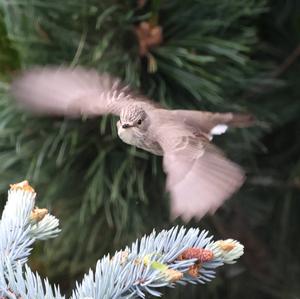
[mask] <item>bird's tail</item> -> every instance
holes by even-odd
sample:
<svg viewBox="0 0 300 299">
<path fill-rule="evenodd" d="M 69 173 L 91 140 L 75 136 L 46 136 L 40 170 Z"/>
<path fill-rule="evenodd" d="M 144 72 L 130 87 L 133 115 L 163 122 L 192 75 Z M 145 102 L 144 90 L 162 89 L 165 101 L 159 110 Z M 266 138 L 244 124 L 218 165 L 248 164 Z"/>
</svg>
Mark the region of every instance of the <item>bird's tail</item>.
<svg viewBox="0 0 300 299">
<path fill-rule="evenodd" d="M 256 118 L 251 114 L 233 113 L 231 113 L 232 115 L 231 119 L 228 120 L 226 124 L 227 124 L 232 127 L 240 127 L 240 128 L 244 127 L 248 127 L 256 124 Z"/>
</svg>

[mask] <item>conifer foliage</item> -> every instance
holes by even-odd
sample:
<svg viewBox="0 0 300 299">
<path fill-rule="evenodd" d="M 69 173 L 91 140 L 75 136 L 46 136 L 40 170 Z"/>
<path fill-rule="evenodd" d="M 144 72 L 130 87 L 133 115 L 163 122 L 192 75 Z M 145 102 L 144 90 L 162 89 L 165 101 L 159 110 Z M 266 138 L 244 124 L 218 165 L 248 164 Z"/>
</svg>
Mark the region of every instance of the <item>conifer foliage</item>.
<svg viewBox="0 0 300 299">
<path fill-rule="evenodd" d="M 38 118 L 16 109 L 9 94 L 9 83 L 16 71 L 36 65 L 81 65 L 113 74 L 157 101 L 171 108 L 200 109 L 204 110 L 252 112 L 260 121 L 257 127 L 240 130 L 230 130 L 226 136 L 219 137 L 215 140 L 233 160 L 242 165 L 249 175 L 243 189 L 213 217 L 204 219 L 199 225 L 213 229 L 225 239 L 232 236 L 242 241 L 247 249 L 244 261 L 226 271 L 201 292 L 215 299 L 220 292 L 223 297 L 243 296 L 247 298 L 259 297 L 270 298 L 296 294 L 299 269 L 293 265 L 299 258 L 298 234 L 299 186 L 299 102 L 297 50 L 299 41 L 299 7 L 295 1 L 237 0 L 163 0 L 126 1 L 68 0 L 63 1 L 22 0 L 8 1 L 0 0 L 0 188 L 4 194 L 10 182 L 29 178 L 40 191 L 42 205 L 52 209 L 60 219 L 63 231 L 45 247 L 39 242 L 32 256 L 35 267 L 51 279 L 62 280 L 62 273 L 69 275 L 68 283 L 62 287 L 71 288 L 69 283 L 92 267 L 100 256 L 123 246 L 155 228 L 170 228 L 168 196 L 165 192 L 165 176 L 161 167 L 161 159 L 122 143 L 117 137 L 114 116 L 91 119 Z M 186 286 L 181 294 L 180 288 L 170 291 L 170 298 L 199 298 L 199 291 Z M 40 259 L 41 250 L 47 258 Z M 249 290 L 245 295 L 245 284 Z"/>
<path fill-rule="evenodd" d="M 81 283 L 77 283 L 71 299 L 96 298 L 118 299 L 123 298 L 145 298 L 146 293 L 156 297 L 163 295 L 157 290 L 165 286 L 174 287 L 176 283 L 206 283 L 213 279 L 215 273 L 214 269 L 226 263 L 233 264 L 243 253 L 243 245 L 231 239 L 213 242 L 207 231 L 200 232 L 199 229 L 189 229 L 174 227 L 170 230 L 157 234 L 153 231 L 151 235 L 143 237 L 140 241 L 136 241 L 133 245 L 115 253 L 112 257 L 108 255 L 97 262 L 95 271 L 90 270 Z M 47 279 L 42 280 L 39 274 L 32 272 L 26 263 L 34 242 L 38 240 L 43 240 L 55 237 L 60 232 L 58 219 L 48 213 L 48 209 L 40 209 L 35 207 L 36 201 L 36 193 L 26 180 L 17 184 L 13 184 L 8 194 L 8 199 L 4 209 L 0 223 L 0 298 L 22 298 L 26 299 L 39 298 L 66 298 L 60 294 L 60 287 L 50 285 Z"/>
</svg>

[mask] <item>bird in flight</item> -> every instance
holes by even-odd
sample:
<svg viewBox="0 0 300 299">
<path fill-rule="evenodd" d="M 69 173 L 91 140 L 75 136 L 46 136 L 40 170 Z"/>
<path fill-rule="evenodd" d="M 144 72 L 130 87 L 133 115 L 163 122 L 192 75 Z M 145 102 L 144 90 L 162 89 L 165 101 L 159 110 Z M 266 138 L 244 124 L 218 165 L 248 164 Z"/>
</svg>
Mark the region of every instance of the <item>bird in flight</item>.
<svg viewBox="0 0 300 299">
<path fill-rule="evenodd" d="M 194 217 L 198 220 L 208 213 L 212 213 L 243 184 L 245 177 L 243 170 L 237 165 L 226 158 L 222 151 L 211 143 L 213 135 L 224 133 L 229 126 L 238 127 L 245 127 L 253 124 L 253 117 L 248 114 L 222 113 L 215 113 L 191 110 L 172 110 L 164 108 L 124 84 L 118 79 L 106 74 L 100 74 L 94 70 L 89 70 L 79 67 L 74 68 L 62 67 L 41 67 L 26 71 L 21 74 L 12 82 L 11 91 L 16 100 L 22 107 L 38 114 L 75 117 L 96 117 L 101 115 L 112 114 L 120 117 L 117 123 L 118 136 L 126 143 L 163 157 L 163 164 L 164 170 L 167 175 L 166 188 L 171 197 L 171 214 L 173 218 L 181 216 L 184 221 L 188 221 Z"/>
</svg>

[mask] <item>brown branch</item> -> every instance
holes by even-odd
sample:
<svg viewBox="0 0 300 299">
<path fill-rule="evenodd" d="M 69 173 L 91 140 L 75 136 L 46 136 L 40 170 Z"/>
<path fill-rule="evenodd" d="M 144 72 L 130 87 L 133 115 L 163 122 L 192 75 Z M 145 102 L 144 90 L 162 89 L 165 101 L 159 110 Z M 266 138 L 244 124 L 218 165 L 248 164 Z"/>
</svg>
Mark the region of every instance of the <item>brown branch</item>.
<svg viewBox="0 0 300 299">
<path fill-rule="evenodd" d="M 292 66 L 300 55 L 300 46 L 299 44 L 289 56 L 281 63 L 277 69 L 270 73 L 270 77 L 268 78 L 274 79 L 279 77 L 285 72 L 286 72 L 289 67 Z M 248 99 L 259 93 L 265 92 L 269 90 L 270 86 L 265 85 L 263 86 L 259 86 L 252 88 L 248 91 L 241 97 L 244 99 Z"/>
<path fill-rule="evenodd" d="M 282 75 L 297 59 L 300 55 L 300 45 L 298 45 L 296 49 L 290 54 L 278 68 L 278 69 L 274 71 L 271 75 L 272 78 L 276 78 Z"/>
</svg>

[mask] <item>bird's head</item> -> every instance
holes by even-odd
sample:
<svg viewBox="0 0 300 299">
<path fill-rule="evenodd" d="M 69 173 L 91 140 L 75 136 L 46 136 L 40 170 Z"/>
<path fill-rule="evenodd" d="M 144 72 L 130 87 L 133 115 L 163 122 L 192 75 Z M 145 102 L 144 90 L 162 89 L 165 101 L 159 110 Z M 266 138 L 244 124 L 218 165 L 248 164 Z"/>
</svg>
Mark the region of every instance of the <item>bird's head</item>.
<svg viewBox="0 0 300 299">
<path fill-rule="evenodd" d="M 139 147 L 139 143 L 144 138 L 150 123 L 149 118 L 147 114 L 143 108 L 138 105 L 135 104 L 128 106 L 121 111 L 120 115 L 120 119 L 117 123 L 118 133 L 119 137 L 126 143 L 137 146 Z"/>
<path fill-rule="evenodd" d="M 124 130 L 125 129 L 136 128 L 140 130 L 146 129 L 147 118 L 148 118 L 147 114 L 144 110 L 140 105 L 136 105 L 132 104 L 134 105 L 130 105 L 122 110 L 120 114 L 120 124 Z"/>
</svg>

